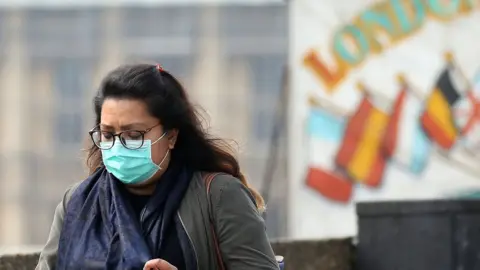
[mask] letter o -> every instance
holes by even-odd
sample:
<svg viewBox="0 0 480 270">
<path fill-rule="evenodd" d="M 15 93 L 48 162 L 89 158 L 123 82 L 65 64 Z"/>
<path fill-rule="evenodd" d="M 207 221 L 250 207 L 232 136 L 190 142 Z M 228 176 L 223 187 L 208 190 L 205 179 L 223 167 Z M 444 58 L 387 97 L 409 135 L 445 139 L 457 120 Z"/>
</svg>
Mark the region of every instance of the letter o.
<svg viewBox="0 0 480 270">
<path fill-rule="evenodd" d="M 333 40 L 333 44 L 335 53 L 339 55 L 341 59 L 350 65 L 354 66 L 362 62 L 369 51 L 369 45 L 367 39 L 357 26 L 347 25 L 335 34 Z M 356 49 L 349 49 L 346 43 L 346 38 L 350 38 L 355 45 Z"/>
</svg>

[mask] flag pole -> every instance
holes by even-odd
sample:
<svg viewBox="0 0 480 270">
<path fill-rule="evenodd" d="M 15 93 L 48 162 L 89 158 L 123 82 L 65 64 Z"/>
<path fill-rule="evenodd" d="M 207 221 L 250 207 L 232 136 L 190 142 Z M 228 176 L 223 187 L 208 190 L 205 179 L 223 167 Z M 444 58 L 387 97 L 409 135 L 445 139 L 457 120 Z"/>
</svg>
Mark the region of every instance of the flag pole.
<svg viewBox="0 0 480 270">
<path fill-rule="evenodd" d="M 340 117 L 347 117 L 351 114 L 350 113 L 349 111 L 341 107 L 326 99 L 314 96 L 311 92 L 308 98 L 308 102 L 311 107 L 327 110 L 326 111 Z"/>
<path fill-rule="evenodd" d="M 369 89 L 362 81 L 358 81 L 356 85 L 357 88 L 360 92 L 373 97 L 378 98 L 383 102 L 392 102 L 392 99 L 391 99 L 380 93 L 375 91 L 372 91 L 370 87 Z"/>
<path fill-rule="evenodd" d="M 413 86 L 411 82 L 407 80 L 407 79 L 405 75 L 406 74 L 400 73 L 397 76 L 397 80 L 402 87 L 404 87 L 414 95 L 417 99 L 422 100 L 425 98 L 423 94 L 420 91 L 419 92 L 417 87 Z"/>
<path fill-rule="evenodd" d="M 456 61 L 451 51 L 447 51 L 444 56 L 444 57 L 448 64 L 457 69 L 460 74 L 466 82 L 467 86 L 467 90 L 466 90 L 465 94 L 470 94 L 473 90 L 473 86 L 468 79 L 468 78 L 465 73 L 461 67 Z M 460 148 L 468 152 L 470 152 L 470 151 L 466 146 L 462 145 L 461 144 Z M 477 175 L 474 176 L 478 176 L 478 173 Z M 460 163 L 462 162 L 457 162 Z"/>
<path fill-rule="evenodd" d="M 444 58 L 448 64 L 457 69 L 464 80 L 466 81 L 467 85 L 468 88 L 466 92 L 468 93 L 468 92 L 472 91 L 472 85 L 468 79 L 465 72 L 464 71 L 455 59 L 452 52 L 451 51 L 447 51 L 444 55 Z"/>
</svg>

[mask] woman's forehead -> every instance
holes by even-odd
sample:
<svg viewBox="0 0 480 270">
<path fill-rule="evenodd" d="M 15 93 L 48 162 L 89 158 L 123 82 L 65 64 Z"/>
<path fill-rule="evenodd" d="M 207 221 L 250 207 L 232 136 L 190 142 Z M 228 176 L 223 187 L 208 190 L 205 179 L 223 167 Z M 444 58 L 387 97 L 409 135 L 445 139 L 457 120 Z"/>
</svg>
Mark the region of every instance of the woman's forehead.
<svg viewBox="0 0 480 270">
<path fill-rule="evenodd" d="M 116 128 L 122 127 L 122 129 L 127 127 L 132 128 L 136 127 L 137 128 L 147 126 L 153 123 L 158 122 L 158 120 L 150 114 L 145 103 L 139 100 L 123 99 L 106 99 L 103 104 L 101 112 L 101 125 L 105 127 L 109 127 Z"/>
</svg>

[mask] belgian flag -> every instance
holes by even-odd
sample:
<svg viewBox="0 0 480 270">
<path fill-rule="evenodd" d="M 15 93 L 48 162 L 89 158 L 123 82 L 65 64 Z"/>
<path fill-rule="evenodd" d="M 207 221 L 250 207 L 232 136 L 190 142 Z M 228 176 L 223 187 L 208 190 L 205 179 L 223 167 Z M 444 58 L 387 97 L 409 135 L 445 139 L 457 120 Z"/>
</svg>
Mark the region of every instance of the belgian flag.
<svg viewBox="0 0 480 270">
<path fill-rule="evenodd" d="M 464 96 L 468 89 L 468 83 L 459 70 L 451 63 L 441 73 L 430 96 L 427 98 L 424 112 L 421 117 L 421 121 L 422 127 L 430 139 L 444 149 L 450 149 L 455 143 L 460 133 L 460 129 L 456 126 L 454 116 L 454 109 L 456 105 Z"/>
</svg>

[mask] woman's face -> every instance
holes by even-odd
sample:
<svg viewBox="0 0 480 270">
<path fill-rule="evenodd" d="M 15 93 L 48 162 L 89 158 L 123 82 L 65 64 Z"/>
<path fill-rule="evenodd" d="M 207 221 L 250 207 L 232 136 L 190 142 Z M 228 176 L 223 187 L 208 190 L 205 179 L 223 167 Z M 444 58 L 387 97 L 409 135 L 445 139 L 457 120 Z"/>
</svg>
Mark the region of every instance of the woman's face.
<svg viewBox="0 0 480 270">
<path fill-rule="evenodd" d="M 152 143 L 158 141 L 152 145 L 152 159 L 154 163 L 158 165 L 163 160 L 169 149 L 173 149 L 177 135 L 177 130 L 170 130 L 162 139 L 158 140 L 164 133 L 163 125 L 159 124 L 159 120 L 153 116 L 148 111 L 147 106 L 143 101 L 130 99 L 106 99 L 103 104 L 101 112 L 100 130 L 104 131 L 108 131 L 116 134 L 120 132 L 128 130 L 143 131 L 153 127 L 149 132 L 145 134 L 145 140 L 151 140 Z M 167 168 L 170 161 L 170 153 L 161 165 L 161 169 L 149 179 L 141 183 L 134 185 L 137 186 L 150 185 L 160 178 Z M 117 136 L 114 143 L 120 143 Z"/>
</svg>

